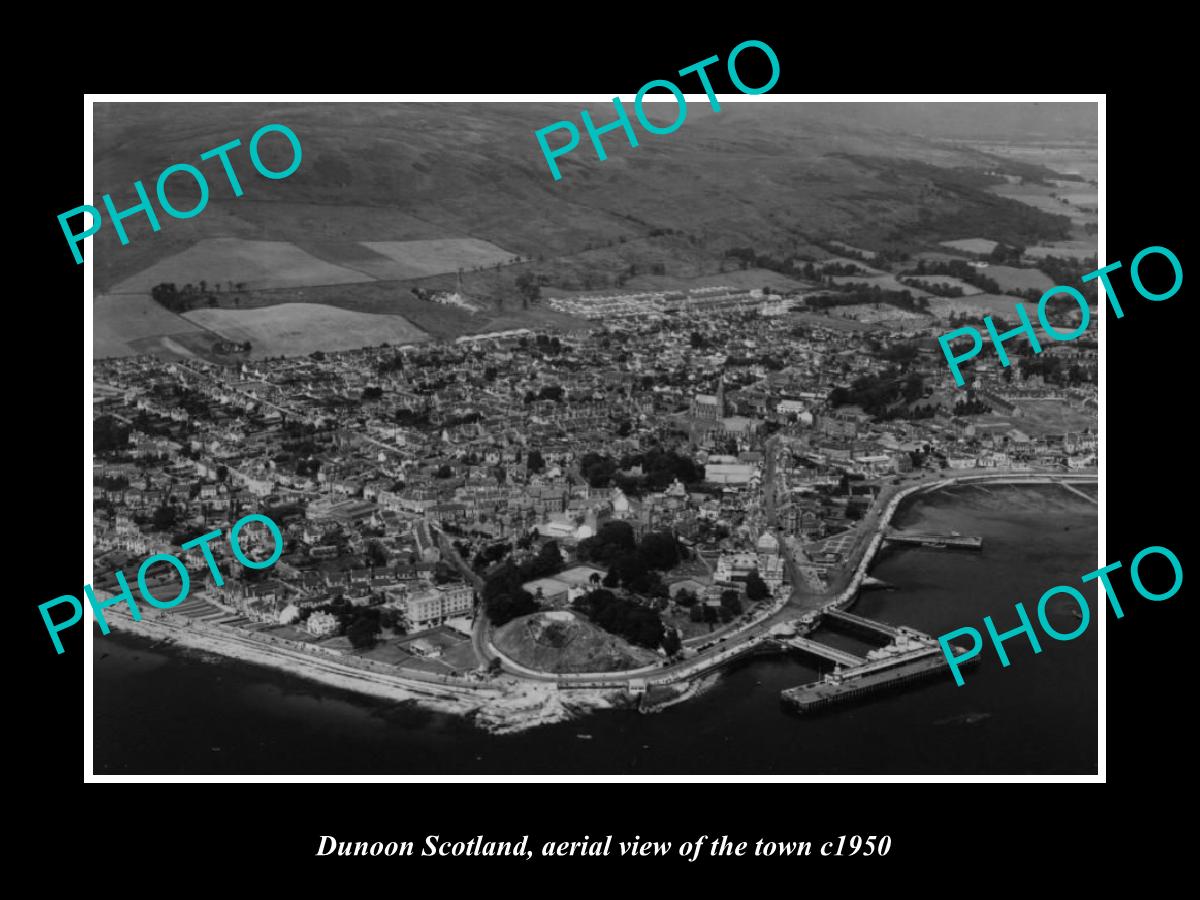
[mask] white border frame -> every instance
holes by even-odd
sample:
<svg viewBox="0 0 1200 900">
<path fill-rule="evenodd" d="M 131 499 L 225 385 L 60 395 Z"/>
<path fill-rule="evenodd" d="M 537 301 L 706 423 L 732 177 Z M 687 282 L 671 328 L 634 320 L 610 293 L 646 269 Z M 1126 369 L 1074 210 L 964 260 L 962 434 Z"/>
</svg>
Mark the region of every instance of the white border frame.
<svg viewBox="0 0 1200 900">
<path fill-rule="evenodd" d="M 100 775 L 94 773 L 93 710 L 93 627 L 84 615 L 84 783 L 550 783 L 687 783 L 696 782 L 755 783 L 1106 783 L 1106 632 L 1105 599 L 1097 580 L 1098 674 L 1098 773 L 1094 775 L 701 775 L 292 775 Z M 397 103 L 499 102 L 611 103 L 612 95 L 603 94 L 84 94 L 84 187 L 82 203 L 94 206 L 93 137 L 93 108 L 95 103 L 136 102 L 354 102 Z M 1106 266 L 1106 94 L 771 94 L 756 95 L 718 94 L 720 103 L 933 102 L 1065 102 L 1097 104 L 1098 219 L 1097 248 L 1099 266 Z M 93 383 L 92 378 L 94 253 L 86 252 L 84 266 L 84 575 L 81 584 L 92 583 L 92 477 L 93 455 L 92 416 Z M 1098 532 L 1097 569 L 1105 565 L 1107 455 L 1105 451 L 1106 402 L 1105 351 L 1106 295 L 1102 286 L 1098 287 Z M 688 102 L 705 103 L 706 94 L 684 94 Z M 648 102 L 674 102 L 674 97 L 646 96 Z M 531 154 L 537 149 L 531 139 Z"/>
</svg>

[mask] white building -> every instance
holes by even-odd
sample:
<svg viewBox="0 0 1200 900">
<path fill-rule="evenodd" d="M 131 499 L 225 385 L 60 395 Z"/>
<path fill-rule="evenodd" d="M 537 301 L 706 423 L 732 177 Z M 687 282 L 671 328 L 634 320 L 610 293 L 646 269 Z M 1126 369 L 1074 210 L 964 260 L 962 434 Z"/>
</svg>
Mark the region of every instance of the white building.
<svg viewBox="0 0 1200 900">
<path fill-rule="evenodd" d="M 309 634 L 318 637 L 326 637 L 335 633 L 338 628 L 338 620 L 331 613 L 324 611 L 317 611 L 309 616 L 306 623 L 306 628 Z"/>
<path fill-rule="evenodd" d="M 426 627 L 438 624 L 450 617 L 469 613 L 473 607 L 473 591 L 469 586 L 462 583 L 442 585 L 409 596 L 404 599 L 402 608 L 409 627 Z"/>
</svg>

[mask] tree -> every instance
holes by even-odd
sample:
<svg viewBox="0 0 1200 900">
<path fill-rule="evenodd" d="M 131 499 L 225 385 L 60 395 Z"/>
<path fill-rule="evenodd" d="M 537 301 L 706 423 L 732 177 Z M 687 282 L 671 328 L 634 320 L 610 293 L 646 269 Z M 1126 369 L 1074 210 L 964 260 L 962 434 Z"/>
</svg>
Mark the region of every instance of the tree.
<svg viewBox="0 0 1200 900">
<path fill-rule="evenodd" d="M 607 564 L 623 553 L 631 552 L 636 548 L 633 529 L 630 523 L 622 521 L 610 521 L 602 525 L 595 537 L 585 539 L 578 544 L 579 558 L 584 561 L 593 561 Z"/>
<path fill-rule="evenodd" d="M 665 629 L 657 612 L 639 603 L 617 597 L 610 590 L 598 589 L 577 599 L 573 606 L 598 626 L 611 633 L 617 634 L 634 644 L 655 650 L 662 643 Z"/>
<path fill-rule="evenodd" d="M 93 442 L 94 452 L 98 454 L 122 449 L 128 444 L 129 429 L 120 424 L 114 417 L 105 415 L 94 420 L 93 427 Z"/>
<path fill-rule="evenodd" d="M 694 607 L 698 599 L 696 593 L 686 588 L 682 588 L 675 593 L 674 602 L 685 607 Z"/>
<path fill-rule="evenodd" d="M 516 592 L 499 594 L 491 598 L 486 605 L 488 616 L 496 626 L 500 626 L 515 618 L 536 612 L 539 608 L 532 596 L 526 591 L 518 589 Z"/>
<path fill-rule="evenodd" d="M 731 589 L 725 589 L 721 595 L 721 609 L 731 614 L 731 617 L 741 613 L 742 607 L 740 597 L 738 591 Z"/>
<path fill-rule="evenodd" d="M 177 516 L 175 508 L 163 505 L 155 509 L 151 518 L 151 523 L 156 530 L 163 531 L 168 529 L 175 524 Z"/>
<path fill-rule="evenodd" d="M 532 472 L 539 473 L 545 468 L 545 462 L 541 454 L 538 450 L 534 449 L 529 451 L 527 458 L 526 465 L 527 469 Z"/>
<path fill-rule="evenodd" d="M 522 307 L 527 310 L 531 303 L 540 299 L 540 280 L 534 272 L 528 270 L 519 274 L 515 280 L 515 285 L 522 300 Z"/>
<path fill-rule="evenodd" d="M 551 575 L 559 571 L 563 565 L 561 553 L 556 541 L 551 540 L 543 544 L 536 557 L 522 564 L 518 571 L 518 581 L 523 582 Z"/>
<path fill-rule="evenodd" d="M 367 543 L 365 555 L 370 564 L 377 567 L 382 567 L 386 565 L 389 557 L 387 550 L 378 540 L 372 539 Z"/>
<path fill-rule="evenodd" d="M 644 536 L 638 547 L 638 553 L 649 568 L 661 571 L 667 571 L 676 565 L 679 561 L 678 547 L 674 535 L 668 532 L 654 532 Z"/>
<path fill-rule="evenodd" d="M 346 633 L 352 646 L 356 649 L 369 649 L 375 645 L 381 629 L 378 617 L 371 617 L 363 615 L 355 618 L 348 628 Z"/>
<path fill-rule="evenodd" d="M 747 578 L 746 587 L 746 593 L 748 598 L 751 602 L 756 603 L 767 598 L 770 594 L 769 589 L 756 570 L 752 570 Z"/>
<path fill-rule="evenodd" d="M 669 656 L 673 656 L 681 650 L 682 646 L 682 642 L 677 632 L 674 628 L 670 628 L 665 631 L 663 638 L 662 647 L 665 653 Z"/>
<path fill-rule="evenodd" d="M 641 591 L 649 586 L 645 584 L 649 569 L 643 558 L 637 552 L 621 554 L 613 561 L 610 571 L 610 575 L 615 575 L 625 587 Z"/>
</svg>

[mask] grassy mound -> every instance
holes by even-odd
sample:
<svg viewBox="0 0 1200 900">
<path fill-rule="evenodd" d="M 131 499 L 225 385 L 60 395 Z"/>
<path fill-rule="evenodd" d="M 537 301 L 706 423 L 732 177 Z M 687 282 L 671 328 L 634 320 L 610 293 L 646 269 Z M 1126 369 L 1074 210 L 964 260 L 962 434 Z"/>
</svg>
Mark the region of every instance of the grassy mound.
<svg viewBox="0 0 1200 900">
<path fill-rule="evenodd" d="M 515 619 L 497 630 L 494 637 L 495 646 L 508 657 L 528 668 L 555 673 L 607 672 L 638 668 L 656 662 L 659 658 L 657 654 L 631 645 L 619 637 L 609 634 L 570 611 L 553 611 L 537 613 Z"/>
</svg>

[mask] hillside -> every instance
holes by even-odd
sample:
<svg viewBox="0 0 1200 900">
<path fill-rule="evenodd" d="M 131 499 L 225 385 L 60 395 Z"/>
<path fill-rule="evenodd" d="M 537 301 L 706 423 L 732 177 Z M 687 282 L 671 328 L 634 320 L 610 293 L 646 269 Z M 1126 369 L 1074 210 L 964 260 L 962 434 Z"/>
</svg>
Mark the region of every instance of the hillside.
<svg viewBox="0 0 1200 900">
<path fill-rule="evenodd" d="M 632 646 L 617 636 L 611 635 L 571 611 L 554 611 L 531 614 L 514 620 L 497 629 L 493 641 L 500 651 L 522 665 L 535 670 L 556 673 L 585 673 L 617 671 L 651 665 L 659 661 L 658 655 L 643 648 Z"/>
</svg>

